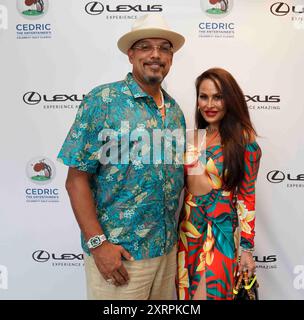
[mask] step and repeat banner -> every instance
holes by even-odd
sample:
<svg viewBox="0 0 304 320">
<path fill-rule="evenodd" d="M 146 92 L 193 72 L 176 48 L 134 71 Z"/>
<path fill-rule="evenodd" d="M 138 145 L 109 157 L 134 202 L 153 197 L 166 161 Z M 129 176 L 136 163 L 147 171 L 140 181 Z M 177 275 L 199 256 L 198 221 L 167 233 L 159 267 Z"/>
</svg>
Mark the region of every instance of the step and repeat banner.
<svg viewBox="0 0 304 320">
<path fill-rule="evenodd" d="M 304 112 L 303 87 L 304 67 L 304 1 L 248 0 L 211 1 L 207 0 L 157 0 L 153 1 L 133 0 L 90 1 L 86 0 L 0 0 L 0 97 L 1 115 L 0 136 L 1 140 L 0 193 L 0 299 L 86 299 L 82 250 L 80 246 L 79 229 L 73 215 L 65 188 L 67 168 L 55 159 L 73 121 L 83 96 L 98 85 L 122 79 L 131 69 L 128 58 L 118 50 L 116 42 L 121 35 L 127 32 L 138 17 L 149 12 L 161 12 L 171 27 L 186 37 L 185 46 L 175 55 L 172 68 L 164 83 L 164 87 L 179 103 L 184 112 L 189 129 L 194 126 L 195 95 L 195 78 L 209 67 L 223 67 L 232 73 L 244 91 L 252 119 L 259 135 L 258 141 L 263 152 L 256 190 L 256 259 L 261 299 L 304 299 L 304 241 L 303 237 L 304 213 L 302 202 L 304 195 L 304 148 L 303 134 Z"/>
</svg>

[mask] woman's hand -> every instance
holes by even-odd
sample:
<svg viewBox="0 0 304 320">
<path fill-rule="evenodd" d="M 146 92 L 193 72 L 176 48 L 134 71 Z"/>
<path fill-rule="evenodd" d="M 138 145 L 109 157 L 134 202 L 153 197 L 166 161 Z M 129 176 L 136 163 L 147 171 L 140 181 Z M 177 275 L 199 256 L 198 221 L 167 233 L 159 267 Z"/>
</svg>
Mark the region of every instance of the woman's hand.
<svg viewBox="0 0 304 320">
<path fill-rule="evenodd" d="M 256 269 L 256 265 L 251 252 L 242 251 L 239 266 L 239 272 L 248 271 L 248 276 L 249 280 L 250 278 L 253 274 L 255 274 Z"/>
</svg>

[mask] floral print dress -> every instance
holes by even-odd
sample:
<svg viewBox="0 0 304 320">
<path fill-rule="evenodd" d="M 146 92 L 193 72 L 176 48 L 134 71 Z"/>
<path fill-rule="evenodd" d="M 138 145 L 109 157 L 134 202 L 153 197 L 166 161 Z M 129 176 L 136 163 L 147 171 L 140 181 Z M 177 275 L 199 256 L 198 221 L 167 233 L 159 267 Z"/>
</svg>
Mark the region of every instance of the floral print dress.
<svg viewBox="0 0 304 320">
<path fill-rule="evenodd" d="M 218 299 L 228 300 L 233 298 L 234 273 L 237 265 L 238 245 L 246 249 L 254 247 L 255 223 L 255 186 L 261 155 L 261 150 L 257 143 L 246 144 L 245 157 L 245 176 L 240 188 L 236 195 L 236 205 L 233 193 L 222 190 L 222 179 L 223 159 L 222 146 L 218 145 L 207 147 L 206 152 L 206 171 L 212 190 L 204 195 L 193 195 L 186 188 L 183 212 L 183 219 L 180 224 L 179 229 L 178 260 L 178 296 L 180 300 L 192 300 L 198 289 L 204 291 L 204 297 L 209 300 Z M 203 286 L 199 285 L 204 276 Z"/>
</svg>

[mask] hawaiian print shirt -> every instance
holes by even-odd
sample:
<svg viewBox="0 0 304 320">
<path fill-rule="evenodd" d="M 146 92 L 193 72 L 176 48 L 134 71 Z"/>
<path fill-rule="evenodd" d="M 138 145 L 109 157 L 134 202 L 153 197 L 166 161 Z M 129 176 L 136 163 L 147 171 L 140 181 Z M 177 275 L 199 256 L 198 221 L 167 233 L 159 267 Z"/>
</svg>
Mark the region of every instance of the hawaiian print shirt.
<svg viewBox="0 0 304 320">
<path fill-rule="evenodd" d="M 166 110 L 166 115 L 164 122 L 158 108 L 151 96 L 145 93 L 135 81 L 130 72 L 124 80 L 99 86 L 86 95 L 79 108 L 76 118 L 58 155 L 58 159 L 66 165 L 93 174 L 91 180 L 91 189 L 96 203 L 97 217 L 105 234 L 110 242 L 121 245 L 136 259 L 143 259 L 156 257 L 169 253 L 177 241 L 177 224 L 176 217 L 179 204 L 179 197 L 184 185 L 184 178 L 183 165 L 178 155 L 184 152 L 177 152 L 184 147 L 185 129 L 185 121 L 183 113 L 177 103 L 162 89 Z M 160 143 L 153 139 L 154 132 L 164 132 L 164 136 Z M 86 253 L 90 254 L 82 234 L 82 247 Z M 170 141 L 170 132 L 176 131 L 183 134 L 178 136 L 173 134 Z M 172 150 L 172 157 L 165 156 L 165 150 Z M 144 138 L 136 138 L 145 132 Z"/>
</svg>

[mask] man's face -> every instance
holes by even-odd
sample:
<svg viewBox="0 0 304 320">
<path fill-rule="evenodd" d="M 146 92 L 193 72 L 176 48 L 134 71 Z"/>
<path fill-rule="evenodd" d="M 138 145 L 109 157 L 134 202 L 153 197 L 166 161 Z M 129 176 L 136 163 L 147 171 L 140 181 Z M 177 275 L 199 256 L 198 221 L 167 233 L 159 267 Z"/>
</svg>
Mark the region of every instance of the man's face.
<svg viewBox="0 0 304 320">
<path fill-rule="evenodd" d="M 128 51 L 128 55 L 130 62 L 133 66 L 133 75 L 138 81 L 147 85 L 151 85 L 160 84 L 163 80 L 169 71 L 172 64 L 172 60 L 173 56 L 171 44 L 170 42 L 164 39 L 152 38 L 148 38 L 137 41 Z"/>
</svg>

